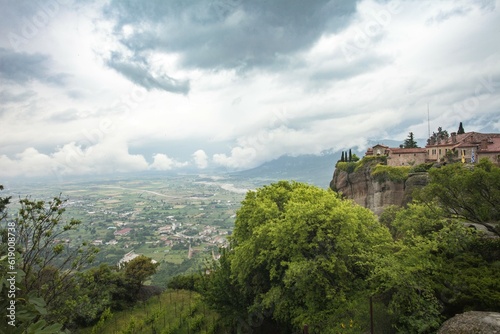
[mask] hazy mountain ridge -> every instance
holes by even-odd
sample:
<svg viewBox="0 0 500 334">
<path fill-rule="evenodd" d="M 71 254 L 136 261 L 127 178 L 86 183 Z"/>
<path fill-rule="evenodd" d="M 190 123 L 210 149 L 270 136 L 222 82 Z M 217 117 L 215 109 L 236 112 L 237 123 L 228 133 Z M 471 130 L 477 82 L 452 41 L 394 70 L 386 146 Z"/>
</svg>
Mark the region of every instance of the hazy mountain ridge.
<svg viewBox="0 0 500 334">
<path fill-rule="evenodd" d="M 313 184 L 323 188 L 327 188 L 335 168 L 335 164 L 340 158 L 341 152 L 329 152 L 321 155 L 307 154 L 309 155 L 290 156 L 286 155 L 265 163 L 255 168 L 243 171 L 233 173 L 233 176 L 249 178 L 261 178 L 271 180 L 293 180 L 305 182 Z"/>
</svg>

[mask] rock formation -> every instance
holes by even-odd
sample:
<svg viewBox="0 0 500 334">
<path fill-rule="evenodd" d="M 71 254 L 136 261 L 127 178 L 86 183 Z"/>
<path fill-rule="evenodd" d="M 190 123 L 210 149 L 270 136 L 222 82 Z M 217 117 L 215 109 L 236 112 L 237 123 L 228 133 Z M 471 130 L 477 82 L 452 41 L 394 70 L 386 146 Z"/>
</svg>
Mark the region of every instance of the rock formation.
<svg viewBox="0 0 500 334">
<path fill-rule="evenodd" d="M 374 212 L 375 214 L 380 215 L 387 206 L 392 205 L 402 206 L 411 201 L 413 190 L 426 185 L 428 181 L 427 173 L 417 173 L 409 174 L 408 178 L 404 181 L 393 181 L 387 180 L 383 181 L 377 180 L 372 176 L 372 169 L 370 165 L 366 165 L 351 173 L 336 168 L 330 186 L 331 189 L 340 193 L 347 198 L 352 200 L 358 204 L 367 208 Z"/>
<path fill-rule="evenodd" d="M 439 330 L 437 334 L 468 334 L 472 333 L 477 334 L 500 334 L 500 313 L 492 312 L 486 312 L 470 311 L 455 316 L 445 322 Z"/>
</svg>

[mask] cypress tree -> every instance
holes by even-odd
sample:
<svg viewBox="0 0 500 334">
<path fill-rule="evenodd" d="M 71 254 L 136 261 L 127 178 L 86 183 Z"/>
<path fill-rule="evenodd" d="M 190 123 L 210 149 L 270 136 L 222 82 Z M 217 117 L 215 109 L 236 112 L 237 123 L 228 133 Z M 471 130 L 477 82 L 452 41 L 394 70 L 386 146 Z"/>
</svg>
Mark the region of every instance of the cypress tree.
<svg viewBox="0 0 500 334">
<path fill-rule="evenodd" d="M 348 158 L 350 163 L 352 160 L 352 153 L 350 148 L 349 150 L 349 157 Z"/>
<path fill-rule="evenodd" d="M 460 122 L 458 132 L 457 130 L 457 134 L 461 134 L 465 133 L 462 123 L 463 122 Z"/>
<path fill-rule="evenodd" d="M 403 148 L 418 148 L 418 144 L 417 143 L 414 139 L 414 136 L 412 132 L 410 132 L 408 138 L 404 141 Z"/>
<path fill-rule="evenodd" d="M 344 159 L 344 151 L 342 151 L 341 158 L 341 162 L 342 162 L 346 161 Z"/>
</svg>

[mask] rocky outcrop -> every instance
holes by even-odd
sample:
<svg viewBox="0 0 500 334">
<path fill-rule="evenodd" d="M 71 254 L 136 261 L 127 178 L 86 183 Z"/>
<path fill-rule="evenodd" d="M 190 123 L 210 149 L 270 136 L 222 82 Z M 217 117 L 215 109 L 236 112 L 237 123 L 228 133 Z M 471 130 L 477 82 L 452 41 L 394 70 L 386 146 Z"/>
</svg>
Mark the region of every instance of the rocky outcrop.
<svg viewBox="0 0 500 334">
<path fill-rule="evenodd" d="M 330 186 L 333 190 L 343 194 L 346 198 L 351 199 L 358 204 L 369 209 L 379 216 L 387 206 L 392 205 L 402 206 L 411 201 L 414 189 L 422 187 L 426 185 L 428 181 L 427 173 L 411 173 L 405 181 L 393 181 L 387 180 L 383 181 L 377 180 L 371 176 L 371 166 L 366 166 L 356 171 L 351 173 L 338 169 L 335 170 Z"/>
<path fill-rule="evenodd" d="M 439 330 L 437 334 L 472 334 L 470 333 L 479 334 L 500 334 L 500 313 L 492 312 L 486 312 L 470 311 L 455 316 L 445 322 Z"/>
</svg>

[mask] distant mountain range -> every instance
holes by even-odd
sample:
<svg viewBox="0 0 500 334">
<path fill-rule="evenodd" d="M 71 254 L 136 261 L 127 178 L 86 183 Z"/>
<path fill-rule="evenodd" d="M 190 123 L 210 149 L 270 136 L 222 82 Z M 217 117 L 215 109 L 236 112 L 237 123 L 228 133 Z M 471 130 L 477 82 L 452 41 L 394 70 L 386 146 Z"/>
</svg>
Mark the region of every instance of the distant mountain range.
<svg viewBox="0 0 500 334">
<path fill-rule="evenodd" d="M 263 183 L 279 180 L 294 180 L 302 182 L 306 182 L 322 188 L 328 188 L 333 176 L 335 165 L 341 157 L 341 151 L 328 150 L 319 155 L 313 155 L 313 154 L 293 156 L 285 155 L 273 160 L 264 163 L 257 167 L 247 170 L 231 173 L 235 177 L 258 179 L 262 179 Z M 386 139 L 380 140 L 370 140 L 367 145 L 371 147 L 377 144 L 382 144 L 391 147 L 399 147 L 403 141 L 399 141 Z M 352 150 L 352 153 L 354 153 L 360 158 L 364 157 L 364 152 Z M 425 139 L 417 139 L 419 146 L 424 148 L 425 144 Z M 343 150 L 348 152 L 348 149 Z"/>
<path fill-rule="evenodd" d="M 340 158 L 342 152 L 336 152 L 332 153 L 325 153 L 321 155 L 308 155 L 290 156 L 286 155 L 265 163 L 258 167 L 243 171 L 232 173 L 233 176 L 256 179 L 260 178 L 264 181 L 271 180 L 292 180 L 310 183 L 322 188 L 328 188 L 329 183 L 332 178 L 336 163 Z"/>
</svg>

